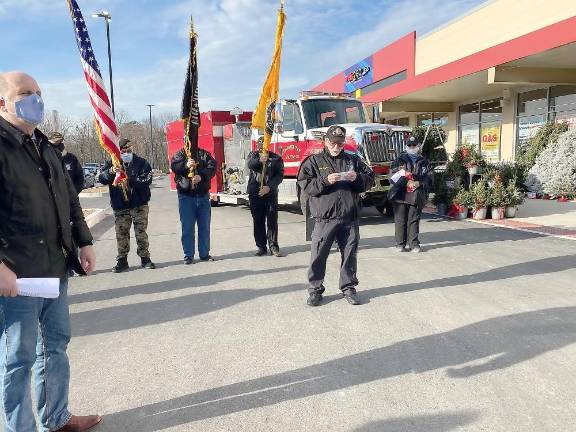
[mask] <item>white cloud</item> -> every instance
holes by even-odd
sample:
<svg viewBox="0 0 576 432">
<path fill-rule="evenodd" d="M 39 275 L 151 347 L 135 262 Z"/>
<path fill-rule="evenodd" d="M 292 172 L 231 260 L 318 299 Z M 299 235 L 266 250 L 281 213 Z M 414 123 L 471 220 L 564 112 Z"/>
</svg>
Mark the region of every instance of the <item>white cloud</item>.
<svg viewBox="0 0 576 432">
<path fill-rule="evenodd" d="M 416 28 L 421 35 L 478 4 L 480 0 L 374 0 L 359 7 L 348 0 L 290 0 L 287 4 L 287 21 L 285 34 L 281 80 L 281 94 L 291 98 L 301 90 L 308 89 Z M 158 37 L 172 43 L 176 41 L 185 48 L 190 12 L 194 14 L 196 30 L 199 35 L 199 54 L 201 110 L 228 109 L 236 105 L 250 111 L 256 105 L 261 87 L 271 61 L 276 23 L 277 0 L 186 0 L 165 8 L 148 30 L 156 32 Z M 135 118 L 145 115 L 146 103 L 154 103 L 160 111 L 179 113 L 188 52 L 184 49 L 179 57 L 156 60 L 148 70 L 114 75 L 117 109 L 127 110 Z M 48 84 L 46 93 L 53 103 L 64 111 L 78 113 L 81 105 L 89 113 L 86 92 L 81 82 Z M 37 6 L 42 3 L 55 5 L 53 1 L 19 0 Z M 0 11 L 5 3 L 15 4 L 17 0 L 0 0 Z"/>
</svg>

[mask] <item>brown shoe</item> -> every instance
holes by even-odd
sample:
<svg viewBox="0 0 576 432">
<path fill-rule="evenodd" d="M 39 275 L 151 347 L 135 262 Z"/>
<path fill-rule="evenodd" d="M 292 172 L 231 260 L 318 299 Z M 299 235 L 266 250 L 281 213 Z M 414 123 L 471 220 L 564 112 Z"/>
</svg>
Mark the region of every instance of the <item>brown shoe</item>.
<svg viewBox="0 0 576 432">
<path fill-rule="evenodd" d="M 82 416 L 75 416 L 73 415 L 66 425 L 59 429 L 57 431 L 68 432 L 81 432 L 86 431 L 90 429 L 96 425 L 101 422 L 102 418 L 98 415 Z"/>
</svg>

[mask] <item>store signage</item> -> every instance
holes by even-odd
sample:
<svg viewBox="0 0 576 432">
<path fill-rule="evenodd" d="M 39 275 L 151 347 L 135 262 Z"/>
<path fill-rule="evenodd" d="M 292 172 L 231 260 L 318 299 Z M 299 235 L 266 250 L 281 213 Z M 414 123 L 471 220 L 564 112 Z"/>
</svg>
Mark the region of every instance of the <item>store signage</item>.
<svg viewBox="0 0 576 432">
<path fill-rule="evenodd" d="M 498 162 L 500 159 L 500 132 L 501 128 L 499 124 L 496 126 L 483 126 L 481 130 L 481 152 L 488 162 Z"/>
<path fill-rule="evenodd" d="M 520 145 L 525 145 L 528 141 L 531 138 L 535 135 L 546 122 L 546 115 L 539 115 L 537 116 L 523 117 L 519 118 L 518 123 L 518 140 Z"/>
<path fill-rule="evenodd" d="M 347 69 L 344 73 L 344 93 L 352 93 L 359 89 L 366 87 L 368 85 L 373 83 L 373 57 L 369 57 Z"/>
</svg>

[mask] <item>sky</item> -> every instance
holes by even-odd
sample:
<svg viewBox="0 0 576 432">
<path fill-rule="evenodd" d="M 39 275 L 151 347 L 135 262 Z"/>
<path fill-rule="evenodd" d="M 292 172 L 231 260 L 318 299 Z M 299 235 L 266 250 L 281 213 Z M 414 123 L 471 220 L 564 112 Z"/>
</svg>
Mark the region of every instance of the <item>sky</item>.
<svg viewBox="0 0 576 432">
<path fill-rule="evenodd" d="M 217 109 L 229 110 L 237 106 L 248 112 L 254 109 L 271 60 L 279 0 L 77 0 L 86 20 L 93 46 L 104 80 L 108 85 L 108 61 L 104 20 L 91 18 L 92 12 L 106 10 L 112 14 L 111 29 L 112 55 L 116 112 L 124 111 L 131 120 L 145 118 L 149 111 L 145 104 L 154 104 L 154 114 L 167 113 L 177 116 L 179 112 L 188 56 L 188 31 L 190 16 L 193 16 L 199 38 L 198 50 L 200 107 L 202 111 Z M 281 97 L 296 97 L 300 91 L 310 89 L 390 43 L 414 30 L 421 36 L 476 7 L 486 0 L 285 0 L 287 20 L 285 31 L 281 75 Z M 91 112 L 66 0 L 0 0 L 0 71 L 22 70 L 36 78 L 42 88 L 47 110 L 56 110 L 72 117 L 88 117 Z"/>
</svg>

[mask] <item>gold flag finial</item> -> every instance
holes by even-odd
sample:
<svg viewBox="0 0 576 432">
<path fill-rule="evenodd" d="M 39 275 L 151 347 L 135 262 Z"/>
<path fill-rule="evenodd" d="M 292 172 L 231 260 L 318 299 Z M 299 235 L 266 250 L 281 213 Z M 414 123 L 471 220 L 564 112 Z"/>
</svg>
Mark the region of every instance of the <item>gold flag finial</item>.
<svg viewBox="0 0 576 432">
<path fill-rule="evenodd" d="M 197 35 L 195 32 L 194 27 L 194 23 L 193 16 L 191 16 L 190 19 L 190 24 L 189 37 L 192 38 L 197 37 Z"/>
</svg>

